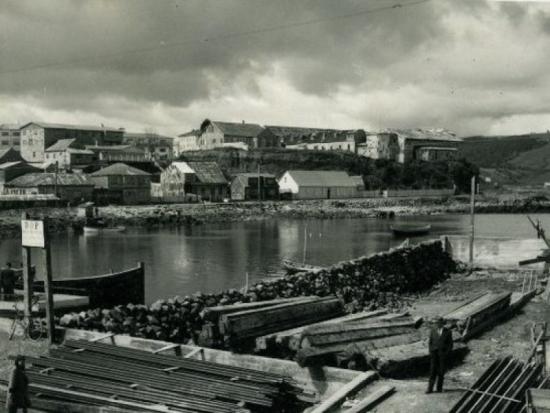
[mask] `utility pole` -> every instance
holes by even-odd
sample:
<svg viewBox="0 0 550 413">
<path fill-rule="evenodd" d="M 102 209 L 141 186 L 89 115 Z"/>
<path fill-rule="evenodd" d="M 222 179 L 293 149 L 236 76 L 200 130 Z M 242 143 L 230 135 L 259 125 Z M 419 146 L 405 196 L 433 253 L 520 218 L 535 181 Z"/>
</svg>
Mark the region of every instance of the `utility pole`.
<svg viewBox="0 0 550 413">
<path fill-rule="evenodd" d="M 470 269 L 474 268 L 473 267 L 474 255 L 474 247 L 475 225 L 475 201 L 476 183 L 476 179 L 475 174 L 471 179 L 471 191 L 470 206 L 471 228 L 470 240 L 469 251 L 469 261 Z"/>
<path fill-rule="evenodd" d="M 57 198 L 58 196 L 58 161 L 55 162 L 54 177 L 54 194 Z"/>
<path fill-rule="evenodd" d="M 260 170 L 261 166 L 259 162 L 258 165 L 258 169 L 257 167 L 258 173 L 257 171 L 258 175 L 258 199 L 261 205 L 262 200 L 261 189 L 261 177 Z"/>
</svg>

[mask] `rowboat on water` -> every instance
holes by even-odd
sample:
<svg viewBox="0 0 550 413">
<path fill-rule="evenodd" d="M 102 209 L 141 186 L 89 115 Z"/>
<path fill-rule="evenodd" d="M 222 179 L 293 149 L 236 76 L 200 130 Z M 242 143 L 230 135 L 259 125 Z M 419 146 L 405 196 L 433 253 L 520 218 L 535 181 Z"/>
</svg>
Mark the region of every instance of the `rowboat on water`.
<svg viewBox="0 0 550 413">
<path fill-rule="evenodd" d="M 126 228 L 125 226 L 103 227 L 99 226 L 84 226 L 83 229 L 85 235 L 93 235 L 103 233 L 114 233 L 123 232 L 127 229 Z"/>
<path fill-rule="evenodd" d="M 126 304 L 130 303 L 135 304 L 143 304 L 145 300 L 145 294 L 144 269 L 141 264 L 139 266 L 130 269 L 108 274 L 83 277 L 79 277 L 57 278 L 52 280 L 52 287 L 53 293 L 62 294 L 84 295 L 89 297 L 90 307 L 107 307 Z M 34 280 L 32 289 L 36 292 L 44 292 L 44 280 Z M 16 283 L 16 289 L 23 289 L 22 274 L 22 269 L 14 269 L 18 279 Z M 35 272 L 34 266 L 30 268 L 33 273 Z"/>
<path fill-rule="evenodd" d="M 283 260 L 282 264 L 283 268 L 288 272 L 286 273 L 293 274 L 299 272 L 304 272 L 319 271 L 323 269 L 323 267 L 319 266 L 312 265 L 304 263 L 297 263 L 293 261 L 289 260 Z"/>
<path fill-rule="evenodd" d="M 429 233 L 431 229 L 431 225 L 427 224 L 428 225 L 406 224 L 397 224 L 390 226 L 390 228 L 395 236 L 417 236 L 424 235 Z"/>
</svg>

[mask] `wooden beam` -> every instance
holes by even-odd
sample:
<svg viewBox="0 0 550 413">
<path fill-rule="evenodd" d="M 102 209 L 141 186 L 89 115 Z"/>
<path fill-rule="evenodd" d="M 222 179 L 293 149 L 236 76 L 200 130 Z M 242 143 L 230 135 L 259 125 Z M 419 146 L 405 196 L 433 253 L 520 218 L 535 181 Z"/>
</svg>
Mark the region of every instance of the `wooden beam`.
<svg viewBox="0 0 550 413">
<path fill-rule="evenodd" d="M 361 374 L 343 386 L 329 397 L 308 413 L 327 413 L 343 403 L 347 397 L 360 390 L 375 379 L 378 375 L 374 372 L 368 372 Z"/>
<path fill-rule="evenodd" d="M 363 413 L 368 411 L 378 404 L 384 399 L 392 394 L 395 390 L 395 386 L 384 385 L 373 393 L 368 395 L 362 400 L 357 404 L 352 407 L 345 412 L 347 413 Z"/>
</svg>

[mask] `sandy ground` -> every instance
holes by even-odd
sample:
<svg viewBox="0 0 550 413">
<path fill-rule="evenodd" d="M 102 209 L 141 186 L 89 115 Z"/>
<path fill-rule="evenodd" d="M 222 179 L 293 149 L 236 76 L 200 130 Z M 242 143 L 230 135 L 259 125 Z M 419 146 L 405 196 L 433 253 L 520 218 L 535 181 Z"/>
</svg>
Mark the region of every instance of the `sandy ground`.
<svg viewBox="0 0 550 413">
<path fill-rule="evenodd" d="M 450 408 L 460 397 L 464 388 L 468 388 L 490 364 L 498 357 L 513 355 L 517 358 L 525 360 L 530 352 L 530 328 L 533 322 L 547 321 L 550 317 L 550 304 L 542 301 L 541 297 L 537 296 L 514 317 L 507 320 L 468 342 L 470 352 L 462 362 L 455 366 L 447 373 L 444 393 L 426 395 L 427 373 L 409 380 L 379 380 L 371 384 L 354 398 L 360 399 L 382 385 L 387 384 L 395 386 L 396 392 L 371 411 L 382 413 L 438 413 L 448 412 Z M 469 276 L 458 275 L 436 287 L 433 291 L 415 300 L 410 309 L 411 313 L 428 318 L 448 312 L 466 300 L 488 290 L 495 291 L 521 291 L 522 273 L 480 271 Z M 9 341 L 6 334 L 0 334 L 0 378 L 6 378 L 12 363 L 7 356 L 19 354 L 38 355 L 47 353 L 47 342 L 17 339 Z"/>
</svg>

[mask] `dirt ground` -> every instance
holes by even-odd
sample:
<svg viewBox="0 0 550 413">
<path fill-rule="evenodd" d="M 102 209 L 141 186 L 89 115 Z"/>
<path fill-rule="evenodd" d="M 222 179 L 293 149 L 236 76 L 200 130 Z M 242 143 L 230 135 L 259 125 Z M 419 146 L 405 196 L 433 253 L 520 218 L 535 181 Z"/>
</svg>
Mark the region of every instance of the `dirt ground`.
<svg viewBox="0 0 550 413">
<path fill-rule="evenodd" d="M 395 386 L 396 392 L 375 408 L 371 412 L 386 413 L 439 413 L 448 412 L 450 408 L 460 397 L 464 388 L 468 388 L 491 363 L 498 357 L 509 355 L 525 360 L 531 351 L 531 337 L 530 328 L 533 322 L 542 322 L 550 319 L 550 304 L 542 301 L 541 296 L 537 296 L 515 316 L 495 326 L 467 343 L 470 351 L 463 361 L 450 369 L 446 376 L 445 389 L 444 393 L 426 395 L 427 374 L 408 380 L 395 380 L 381 379 L 371 384 L 354 398 L 359 399 L 375 391 L 380 386 L 386 384 Z M 485 291 L 520 291 L 522 286 L 523 273 L 484 270 L 475 272 L 471 276 L 457 275 L 436 287 L 429 293 L 413 301 L 409 311 L 414 315 L 421 315 L 426 321 L 437 315 L 442 315 L 457 307 L 462 303 Z M 17 339 L 10 341 L 6 334 L 0 333 L 0 378 L 7 378 L 12 363 L 7 357 L 18 354 L 38 355 L 47 353 L 47 342 Z M 3 405 L 0 400 L 0 413 Z"/>
<path fill-rule="evenodd" d="M 405 411 L 409 413 L 446 413 L 461 396 L 464 388 L 469 388 L 496 358 L 511 355 L 521 360 L 526 360 L 532 350 L 530 329 L 533 322 L 549 321 L 550 317 L 550 304 L 543 301 L 540 296 L 535 296 L 519 313 L 468 342 L 469 352 L 463 361 L 449 370 L 445 378 L 444 392 L 440 394 L 435 393 L 426 395 L 427 375 L 410 380 L 383 380 L 379 382 L 395 386 L 396 392 L 371 411 L 381 413 L 397 413 Z M 517 272 L 484 271 L 476 272 L 469 276 L 456 276 L 443 283 L 426 296 L 417 300 L 411 308 L 412 313 L 427 318 L 445 314 L 465 301 L 485 291 L 522 291 L 523 273 Z M 368 393 L 373 392 L 376 386 L 370 386 L 363 391 Z"/>
</svg>

